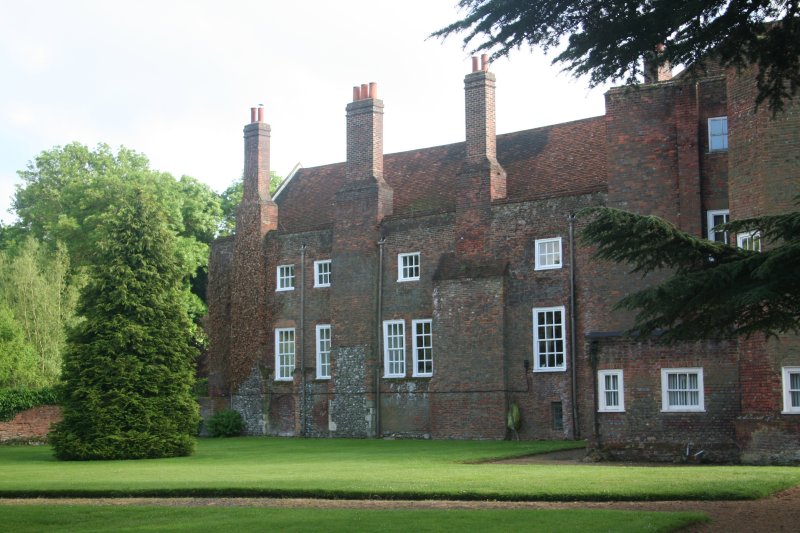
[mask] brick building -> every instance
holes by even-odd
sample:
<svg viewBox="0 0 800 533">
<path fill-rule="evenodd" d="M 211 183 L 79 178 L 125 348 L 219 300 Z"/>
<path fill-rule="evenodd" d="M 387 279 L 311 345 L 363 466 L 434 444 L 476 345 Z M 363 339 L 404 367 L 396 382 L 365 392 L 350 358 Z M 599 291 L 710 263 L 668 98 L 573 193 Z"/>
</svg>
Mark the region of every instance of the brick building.
<svg viewBox="0 0 800 533">
<path fill-rule="evenodd" d="M 610 310 L 619 297 L 649 281 L 630 276 L 624 266 L 595 261 L 574 239 L 580 223 L 572 215 L 585 206 L 608 205 L 660 216 L 696 235 L 748 244 L 754 237 L 717 234 L 711 228 L 723 220 L 792 209 L 791 198 L 800 192 L 800 118 L 797 105 L 773 120 L 765 109 L 754 110 L 754 72 L 713 72 L 698 80 L 674 78 L 662 70 L 635 90 L 621 88 L 608 91 L 604 116 L 501 135 L 495 135 L 495 80 L 484 57 L 465 78 L 466 140 L 462 143 L 383 155 L 383 106 L 374 83 L 357 87 L 347 108 L 347 162 L 297 170 L 271 199 L 268 189 L 270 129 L 258 107 L 245 128 L 244 197 L 237 213 L 237 235 L 213 243 L 209 276 L 210 388 L 216 407 L 229 405 L 243 414 L 250 434 L 322 437 L 506 438 L 506 412 L 512 402 L 520 407 L 523 439 L 585 438 L 609 456 L 676 460 L 687 457 L 712 461 L 800 462 L 800 344 L 797 339 L 704 341 L 669 347 L 621 336 L 630 318 Z"/>
</svg>

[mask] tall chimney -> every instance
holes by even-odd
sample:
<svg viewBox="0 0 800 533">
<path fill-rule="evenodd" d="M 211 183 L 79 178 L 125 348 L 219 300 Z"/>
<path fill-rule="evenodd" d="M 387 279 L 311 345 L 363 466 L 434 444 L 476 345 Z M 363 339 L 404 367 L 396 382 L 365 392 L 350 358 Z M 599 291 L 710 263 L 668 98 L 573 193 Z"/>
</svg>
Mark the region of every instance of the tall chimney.
<svg viewBox="0 0 800 533">
<path fill-rule="evenodd" d="M 250 235 L 255 238 L 260 238 L 269 231 L 277 228 L 277 205 L 272 201 L 269 190 L 270 180 L 270 126 L 263 121 L 263 106 L 256 108 L 251 108 L 251 122 L 244 127 L 244 160 L 243 193 L 242 200 L 237 210 L 237 235 Z"/>
<path fill-rule="evenodd" d="M 488 56 L 482 55 L 480 68 L 468 74 L 465 78 L 466 153 L 467 165 L 498 165 L 496 156 L 495 75 L 488 70 L 489 65 Z M 492 173 L 491 184 L 491 199 L 506 198 L 505 172 Z M 478 66 L 477 58 L 473 58 L 473 70 Z"/>
<path fill-rule="evenodd" d="M 383 102 L 375 97 L 377 93 L 377 84 L 373 83 L 367 84 L 362 84 L 358 92 L 354 86 L 354 95 L 359 92 L 359 99 L 347 104 L 347 164 L 346 169 L 347 181 L 351 182 L 371 178 L 383 179 Z"/>
<path fill-rule="evenodd" d="M 479 65 L 478 58 L 473 58 L 473 71 L 465 76 L 465 110 L 466 128 L 465 159 L 457 179 L 456 212 L 456 252 L 461 258 L 486 256 L 493 247 L 490 236 L 492 200 L 506 198 L 506 173 L 496 159 L 495 80 L 495 75 L 488 70 L 489 65 L 487 56 L 483 56 Z"/>
<path fill-rule="evenodd" d="M 243 199 L 254 200 L 269 200 L 270 162 L 270 145 L 271 129 L 269 124 L 263 122 L 263 107 L 259 106 L 258 108 L 251 108 L 251 123 L 244 127 L 244 138 L 245 142 L 244 153 Z"/>
<path fill-rule="evenodd" d="M 665 44 L 658 44 L 652 52 L 645 54 L 643 60 L 643 75 L 645 84 L 657 83 L 663 81 L 668 81 L 672 79 L 672 70 L 669 61 L 663 60 L 662 56 L 665 49 Z"/>
</svg>

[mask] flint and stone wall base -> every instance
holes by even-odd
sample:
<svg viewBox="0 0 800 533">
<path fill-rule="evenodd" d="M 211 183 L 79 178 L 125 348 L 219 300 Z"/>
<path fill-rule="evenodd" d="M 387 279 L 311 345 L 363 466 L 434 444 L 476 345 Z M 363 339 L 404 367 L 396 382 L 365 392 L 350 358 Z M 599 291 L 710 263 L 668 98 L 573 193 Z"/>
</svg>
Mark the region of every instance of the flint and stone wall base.
<svg viewBox="0 0 800 533">
<path fill-rule="evenodd" d="M 331 400 L 329 406 L 329 431 L 331 436 L 338 437 L 351 437 L 362 438 L 375 436 L 375 406 L 374 401 L 367 398 L 367 391 L 365 390 L 366 376 L 367 346 L 362 346 L 336 348 L 333 354 L 337 363 L 339 377 L 336 382 L 336 394 Z"/>
<path fill-rule="evenodd" d="M 230 404 L 232 409 L 240 413 L 244 423 L 244 433 L 247 435 L 265 435 L 267 432 L 267 425 L 264 405 L 263 382 L 261 375 L 258 368 L 254 368 L 245 382 L 239 387 L 238 394 L 232 395 Z"/>
</svg>

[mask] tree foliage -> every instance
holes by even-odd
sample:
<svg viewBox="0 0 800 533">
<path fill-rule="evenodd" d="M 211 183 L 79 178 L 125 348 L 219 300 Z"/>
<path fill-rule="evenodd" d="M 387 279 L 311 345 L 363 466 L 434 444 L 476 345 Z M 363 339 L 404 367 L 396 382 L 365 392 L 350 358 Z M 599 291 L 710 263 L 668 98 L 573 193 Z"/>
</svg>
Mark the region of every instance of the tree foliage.
<svg viewBox="0 0 800 533">
<path fill-rule="evenodd" d="M 182 268 L 176 252 L 174 233 L 170 230 L 164 213 L 148 192 L 135 185 L 123 184 L 113 190 L 116 208 L 99 216 L 94 251 L 90 257 L 88 282 L 81 295 L 78 309 L 85 320 L 71 331 L 63 368 L 64 394 L 64 418 L 50 435 L 57 457 L 63 459 L 122 459 L 187 455 L 191 453 L 199 418 L 192 392 L 194 351 L 191 347 L 189 320 L 180 299 Z"/>
<path fill-rule="evenodd" d="M 181 298 L 194 321 L 195 342 L 203 344 L 203 335 L 198 320 L 207 312 L 204 303 L 209 244 L 215 236 L 222 214 L 219 197 L 206 185 L 186 175 L 177 180 L 169 174 L 150 169 L 148 160 L 144 155 L 123 147 L 115 154 L 109 146 L 100 144 L 93 150 L 77 142 L 42 152 L 19 174 L 23 182 L 17 189 L 12 206 L 20 219 L 19 227 L 54 248 L 58 242 L 66 246 L 73 272 L 85 266 L 97 246 L 98 228 L 108 215 L 117 211 L 119 199 L 116 195 L 121 186 L 136 184 L 155 198 L 165 214 L 167 227 L 176 237 L 175 243 L 184 290 Z"/>
<path fill-rule="evenodd" d="M 644 274 L 664 269 L 671 273 L 665 281 L 626 296 L 616 304 L 616 308 L 634 311 L 637 315 L 630 333 L 646 336 L 659 332 L 661 341 L 671 342 L 763 333 L 769 336 L 800 331 L 800 211 L 740 220 L 718 227 L 731 232 L 758 231 L 765 250 L 761 252 L 749 251 L 699 238 L 681 231 L 669 222 L 654 216 L 644 216 L 606 207 L 585 209 L 580 215 L 591 219 L 581 233 L 583 244 L 597 247 L 595 257 L 631 265 L 632 272 Z"/>
<path fill-rule="evenodd" d="M 117 199 L 114 194 L 123 183 L 136 184 L 157 200 L 165 214 L 168 227 L 178 238 L 177 246 L 185 279 L 193 276 L 199 268 L 204 268 L 208 250 L 207 246 L 214 237 L 221 213 L 218 197 L 209 187 L 186 175 L 177 181 L 169 174 L 150 169 L 148 160 L 144 155 L 121 146 L 115 155 L 109 146 L 100 143 L 93 151 L 78 142 L 41 152 L 28 166 L 26 170 L 18 173 L 23 182 L 17 189 L 12 206 L 20 220 L 20 225 L 45 243 L 62 243 L 66 245 L 73 267 L 84 266 L 95 245 L 94 235 L 99 223 L 106 212 L 114 210 Z"/>
<path fill-rule="evenodd" d="M 783 109 L 784 101 L 795 96 L 800 85 L 800 2 L 796 0 L 759 0 L 741 1 L 719 0 L 655 0 L 635 2 L 624 0 L 587 0 L 575 1 L 553 0 L 460 0 L 459 6 L 466 11 L 466 16 L 432 35 L 442 37 L 464 32 L 464 46 L 477 51 L 492 51 L 495 58 L 508 55 L 511 50 L 525 45 L 541 47 L 545 51 L 560 49 L 554 60 L 563 64 L 575 76 L 588 75 L 593 86 L 608 81 L 624 80 L 633 84 L 642 71 L 641 58 L 648 53 L 656 63 L 695 65 L 702 69 L 706 61 L 719 60 L 723 66 L 742 67 L 749 64 L 759 64 L 757 103 L 767 102 L 773 112 Z M 666 47 L 658 54 L 653 53 L 661 43 Z"/>
<path fill-rule="evenodd" d="M 0 307 L 5 307 L 13 316 L 13 321 L 19 328 L 25 345 L 33 350 L 34 363 L 32 375 L 21 361 L 27 361 L 27 351 L 18 353 L 18 370 L 6 379 L 26 386 L 48 386 L 56 383 L 60 374 L 62 355 L 65 344 L 65 328 L 74 323 L 78 289 L 81 283 L 82 276 L 69 276 L 69 262 L 66 252 L 60 246 L 53 250 L 48 249 L 30 236 L 0 251 Z M 0 378 L 0 387 L 4 386 Z"/>
<path fill-rule="evenodd" d="M 16 389 L 40 386 L 44 384 L 41 380 L 40 374 L 37 370 L 37 355 L 33 346 L 26 341 L 21 327 L 15 319 L 10 309 L 0 302 L 0 389 Z"/>
</svg>

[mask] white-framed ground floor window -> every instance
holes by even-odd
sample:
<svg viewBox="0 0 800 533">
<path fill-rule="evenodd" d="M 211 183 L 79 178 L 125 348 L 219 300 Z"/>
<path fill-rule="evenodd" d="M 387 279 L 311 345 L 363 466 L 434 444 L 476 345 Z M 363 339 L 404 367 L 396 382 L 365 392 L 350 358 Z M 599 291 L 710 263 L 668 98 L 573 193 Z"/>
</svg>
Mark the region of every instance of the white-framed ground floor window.
<svg viewBox="0 0 800 533">
<path fill-rule="evenodd" d="M 432 319 L 412 320 L 413 348 L 413 355 L 414 363 L 412 375 L 415 377 L 429 377 L 433 375 L 432 335 Z"/>
<path fill-rule="evenodd" d="M 565 307 L 536 308 L 532 309 L 533 321 L 533 344 L 534 372 L 549 372 L 566 370 L 566 348 L 564 323 Z"/>
<path fill-rule="evenodd" d="M 406 321 L 401 319 L 383 321 L 383 340 L 384 378 L 406 378 Z M 410 325 L 410 332 L 412 352 L 412 367 L 411 377 L 427 378 L 433 376 L 433 335 L 431 319 L 413 319 Z"/>
<path fill-rule="evenodd" d="M 293 379 L 293 373 L 295 366 L 295 328 L 277 328 L 275 331 L 275 369 L 276 375 L 275 379 L 278 381 L 289 381 Z"/>
<path fill-rule="evenodd" d="M 791 366 L 789 367 L 783 367 L 782 371 L 783 397 L 783 414 L 800 414 L 800 366 Z"/>
<path fill-rule="evenodd" d="M 384 377 L 405 377 L 405 322 L 402 320 L 388 320 L 384 322 Z"/>
<path fill-rule="evenodd" d="M 662 412 L 705 412 L 704 397 L 703 368 L 661 368 Z"/>
<path fill-rule="evenodd" d="M 598 371 L 598 412 L 622 412 L 625 410 L 624 405 L 624 391 L 623 370 L 616 369 L 612 370 L 602 370 Z"/>
<path fill-rule="evenodd" d="M 331 326 L 328 324 L 320 324 L 316 326 L 316 375 L 317 379 L 330 379 L 331 375 Z"/>
</svg>

